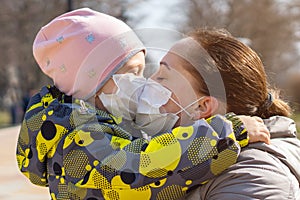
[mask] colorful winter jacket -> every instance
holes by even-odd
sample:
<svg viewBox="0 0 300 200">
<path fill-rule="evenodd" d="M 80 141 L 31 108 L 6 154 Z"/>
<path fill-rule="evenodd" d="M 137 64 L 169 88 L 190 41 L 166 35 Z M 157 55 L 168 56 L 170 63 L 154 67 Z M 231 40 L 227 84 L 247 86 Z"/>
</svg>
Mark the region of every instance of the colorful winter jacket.
<svg viewBox="0 0 300 200">
<path fill-rule="evenodd" d="M 51 199 L 110 199 L 114 200 L 121 199 L 176 199 L 181 197 L 191 189 L 206 182 L 235 163 L 240 152 L 240 144 L 247 145 L 247 132 L 240 123 L 230 117 L 234 125 L 234 132 L 230 121 L 224 117 L 217 115 L 206 120 L 198 120 L 192 126 L 178 127 L 169 132 L 160 134 L 154 137 L 149 141 L 142 138 L 136 138 L 119 126 L 121 120 L 82 101 L 74 99 L 59 92 L 55 87 L 48 86 L 42 88 L 40 92 L 31 98 L 20 131 L 17 147 L 17 158 L 19 169 L 34 184 L 49 187 Z"/>
<path fill-rule="evenodd" d="M 207 184 L 200 186 L 183 197 L 182 200 L 230 200 L 234 199 L 249 200 L 259 199 L 288 200 L 300 200 L 300 141 L 297 137 L 297 131 L 295 121 L 289 118 L 282 116 L 273 116 L 267 119 L 263 119 L 265 124 L 269 130 L 271 135 L 271 144 L 266 144 L 261 142 L 249 144 L 246 148 L 243 148 L 238 158 L 238 161 L 227 169 L 226 172 L 210 180 Z"/>
</svg>

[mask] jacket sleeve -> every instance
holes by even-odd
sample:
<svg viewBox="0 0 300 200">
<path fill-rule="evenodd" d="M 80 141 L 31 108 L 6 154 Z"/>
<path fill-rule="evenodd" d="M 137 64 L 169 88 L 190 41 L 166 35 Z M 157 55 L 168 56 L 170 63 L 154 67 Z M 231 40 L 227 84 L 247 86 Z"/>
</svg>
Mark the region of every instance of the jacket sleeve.
<svg viewBox="0 0 300 200">
<path fill-rule="evenodd" d="M 231 112 L 229 113 L 228 113 L 224 116 L 230 121 L 231 121 L 233 128 L 236 139 L 240 146 L 243 147 L 247 146 L 249 143 L 249 136 L 247 131 L 243 123 L 238 116 Z"/>
<path fill-rule="evenodd" d="M 58 100 L 53 98 L 45 86 L 41 91 L 41 92 L 33 96 L 30 100 L 29 105 L 24 117 L 21 127 L 17 143 L 17 149 L 16 156 L 19 169 L 32 183 L 41 186 L 48 186 L 48 171 L 47 162 L 50 157 L 52 157 L 56 146 L 63 136 L 68 133 L 68 129 L 58 124 L 55 125 L 46 119 L 46 115 L 51 115 L 55 109 L 60 112 L 55 114 L 65 113 L 59 119 L 62 125 L 65 122 L 69 122 L 69 116 L 66 115 L 72 111 L 66 107 L 61 107 L 57 106 L 53 109 L 48 109 L 52 103 L 58 105 Z"/>
<path fill-rule="evenodd" d="M 68 156 L 68 160 L 72 160 L 77 163 L 81 161 L 75 158 L 71 152 L 75 150 L 82 151 L 88 161 L 86 163 L 88 170 L 85 175 L 80 178 L 74 177 L 67 177 L 78 187 L 108 190 L 104 193 L 108 193 L 112 190 L 120 189 L 121 191 L 130 190 L 150 189 L 152 197 L 158 195 L 157 191 L 163 191 L 167 192 L 170 188 L 177 188 L 175 194 L 179 197 L 188 190 L 199 184 L 204 184 L 209 180 L 222 172 L 235 163 L 240 152 L 240 146 L 233 131 L 232 123 L 222 116 L 217 115 L 205 120 L 199 120 L 190 126 L 174 128 L 171 132 L 158 135 L 152 138 L 149 142 L 142 138 L 132 140 L 116 134 L 114 135 L 105 133 L 100 136 L 96 133 L 90 130 L 89 125 L 85 124 L 84 127 L 77 127 L 77 135 L 72 139 L 68 138 L 65 142 L 64 150 Z M 74 166 L 64 166 L 67 174 L 74 174 L 78 169 L 74 170 Z M 90 138 L 84 139 L 85 143 L 79 138 Z"/>
</svg>

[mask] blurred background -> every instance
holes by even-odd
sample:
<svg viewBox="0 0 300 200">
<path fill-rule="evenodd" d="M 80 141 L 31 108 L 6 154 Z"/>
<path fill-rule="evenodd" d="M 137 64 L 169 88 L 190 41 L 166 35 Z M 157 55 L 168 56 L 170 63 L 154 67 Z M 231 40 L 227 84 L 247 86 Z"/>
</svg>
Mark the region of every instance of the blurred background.
<svg viewBox="0 0 300 200">
<path fill-rule="evenodd" d="M 163 0 L 53 0 L 49 1 L 41 0 L 1 0 L 0 13 L 0 115 L 0 127 L 19 124 L 23 116 L 23 112 L 28 102 L 29 97 L 42 86 L 52 82 L 43 75 L 37 66 L 32 55 L 32 44 L 35 36 L 39 29 L 53 18 L 67 11 L 82 7 L 88 7 L 101 12 L 112 15 L 126 22 L 133 28 L 157 27 L 175 30 L 185 33 L 197 27 L 206 26 L 224 28 L 249 45 L 260 55 L 263 61 L 271 83 L 282 90 L 282 95 L 289 101 L 295 112 L 294 118 L 298 121 L 300 120 L 300 93 L 300 0 Z"/>
</svg>

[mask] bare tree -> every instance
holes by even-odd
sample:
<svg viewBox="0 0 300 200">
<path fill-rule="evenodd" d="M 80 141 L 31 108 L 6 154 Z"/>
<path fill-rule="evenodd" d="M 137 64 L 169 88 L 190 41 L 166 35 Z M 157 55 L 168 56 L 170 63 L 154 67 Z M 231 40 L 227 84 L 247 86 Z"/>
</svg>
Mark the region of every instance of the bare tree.
<svg viewBox="0 0 300 200">
<path fill-rule="evenodd" d="M 300 35 L 299 21 L 300 17 L 300 0 L 287 1 L 265 0 L 183 0 L 182 9 L 187 10 L 186 14 L 189 19 L 186 24 L 182 24 L 182 30 L 188 31 L 200 26 L 210 26 L 226 28 L 235 36 L 239 37 L 248 38 L 251 42 L 251 47 L 260 54 L 265 65 L 274 82 L 282 84 L 283 77 L 282 72 L 288 71 L 286 69 L 297 66 L 299 59 L 299 51 L 297 51 L 295 44 L 299 43 Z M 2 97 L 13 82 L 17 82 L 22 92 L 33 87 L 39 87 L 49 81 L 40 71 L 36 65 L 32 55 L 32 46 L 33 40 L 40 27 L 47 23 L 54 17 L 68 10 L 68 0 L 53 0 L 49 1 L 39 0 L 2 0 L 0 10 L 0 33 L 2 37 L 0 41 L 0 57 L 1 61 L 0 66 L 0 102 Z M 142 0 L 87 0 L 77 1 L 73 0 L 73 8 L 88 7 L 117 17 L 125 21 L 128 19 L 127 10 Z"/>
<path fill-rule="evenodd" d="M 291 5 L 286 2 L 280 2 L 273 0 L 261 0 L 257 1 L 251 0 L 209 0 L 205 1 L 199 0 L 190 0 L 188 12 L 189 20 L 185 29 L 189 30 L 198 27 L 208 26 L 211 27 L 225 28 L 235 36 L 249 39 L 251 47 L 259 53 L 266 67 L 267 71 L 271 76 L 271 80 L 277 83 L 281 81 L 282 72 L 284 72 L 289 68 L 294 67 L 299 60 L 299 53 L 296 48 L 296 44 L 297 38 L 295 34 L 296 30 L 295 23 L 295 12 L 290 12 Z"/>
<path fill-rule="evenodd" d="M 39 88 L 43 85 L 50 82 L 48 78 L 40 72 L 41 71 L 36 64 L 32 55 L 32 44 L 35 36 L 41 27 L 57 16 L 69 10 L 69 1 L 65 0 L 53 0 L 49 1 L 39 0 L 2 0 L 0 10 L 0 33 L 2 37 L 0 41 L 0 57 L 1 61 L 0 66 L 0 104 L 3 99 L 2 98 L 13 85 L 17 85 L 21 92 L 26 91 L 32 88 Z M 139 1 L 137 0 L 132 1 L 122 0 L 111 1 L 109 0 L 89 0 L 77 1 L 73 0 L 72 5 L 73 9 L 81 7 L 89 7 L 94 9 L 117 17 L 123 20 L 127 21 L 126 12 L 126 8 L 132 6 L 130 5 Z"/>
<path fill-rule="evenodd" d="M 60 0 L 55 0 L 46 2 L 39 0 L 28 0 L 24 1 L 12 0 L 2 0 L 0 10 L 0 23 L 1 27 L 0 32 L 2 38 L 0 41 L 0 57 L 1 61 L 0 68 L 1 72 L 0 75 L 1 79 L 0 92 L 1 97 L 6 96 L 5 95 L 9 88 L 16 87 L 19 89 L 19 96 L 23 96 L 22 92 L 34 87 L 38 87 L 41 82 L 48 79 L 42 74 L 38 68 L 34 68 L 36 65 L 32 55 L 32 45 L 34 37 L 40 28 L 42 26 L 55 16 L 65 11 L 65 3 Z M 4 99 L 0 98 L 0 101 Z"/>
</svg>

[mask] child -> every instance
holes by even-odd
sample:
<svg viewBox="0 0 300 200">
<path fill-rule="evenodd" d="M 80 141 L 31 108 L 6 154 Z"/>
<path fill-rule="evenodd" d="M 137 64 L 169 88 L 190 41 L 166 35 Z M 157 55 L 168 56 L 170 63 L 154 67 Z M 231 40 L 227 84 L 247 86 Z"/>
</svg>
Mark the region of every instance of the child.
<svg viewBox="0 0 300 200">
<path fill-rule="evenodd" d="M 17 148 L 17 157 L 19 169 L 32 183 L 42 186 L 49 186 L 51 199 L 175 199 L 181 197 L 194 186 L 204 183 L 235 163 L 240 151 L 239 142 L 247 146 L 248 142 L 247 132 L 236 118 L 229 117 L 234 126 L 235 134 L 230 122 L 224 117 L 215 116 L 207 120 L 199 120 L 191 126 L 175 128 L 172 132 L 161 134 L 149 141 L 142 138 L 136 138 L 119 126 L 120 120 L 108 113 L 98 97 L 99 91 L 103 93 L 112 93 L 114 82 L 110 79 L 113 74 L 129 74 L 141 75 L 144 68 L 144 47 L 129 27 L 122 22 L 114 18 L 89 9 L 83 8 L 61 15 L 42 28 L 36 37 L 33 47 L 34 56 L 41 69 L 54 81 L 54 86 L 43 87 L 40 92 L 32 97 L 28 106 L 20 132 Z M 97 108 L 84 101 L 95 98 Z M 240 142 L 235 138 L 244 138 Z"/>
</svg>

